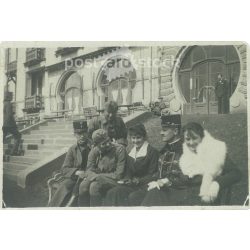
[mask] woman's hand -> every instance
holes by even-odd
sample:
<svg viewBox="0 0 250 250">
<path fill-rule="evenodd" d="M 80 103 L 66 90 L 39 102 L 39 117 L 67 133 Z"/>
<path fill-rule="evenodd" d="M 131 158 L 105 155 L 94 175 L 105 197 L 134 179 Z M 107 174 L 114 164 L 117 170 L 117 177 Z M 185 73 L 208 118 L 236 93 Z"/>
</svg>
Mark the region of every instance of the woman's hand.
<svg viewBox="0 0 250 250">
<path fill-rule="evenodd" d="M 218 195 L 220 188 L 219 183 L 215 181 L 213 181 L 209 188 L 208 192 L 207 193 L 207 194 L 202 196 L 201 199 L 204 203 L 213 203 L 216 199 Z"/>
</svg>

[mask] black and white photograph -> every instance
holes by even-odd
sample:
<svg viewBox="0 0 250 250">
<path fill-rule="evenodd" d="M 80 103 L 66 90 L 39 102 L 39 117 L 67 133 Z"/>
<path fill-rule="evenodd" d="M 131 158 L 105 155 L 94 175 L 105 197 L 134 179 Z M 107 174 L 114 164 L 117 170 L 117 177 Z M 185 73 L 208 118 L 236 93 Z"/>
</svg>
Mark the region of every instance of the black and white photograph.
<svg viewBox="0 0 250 250">
<path fill-rule="evenodd" d="M 247 55 L 249 48 L 246 42 L 226 42 L 55 42 L 6 42 L 1 44 L 1 57 L 4 64 L 1 79 L 3 79 L 2 106 L 3 117 L 2 126 L 3 149 L 2 168 L 2 209 L 18 208 L 89 209 L 132 209 L 136 208 L 149 209 L 204 209 L 212 207 L 243 209 L 249 207 L 248 132 L 247 121 L 247 86 L 249 80 Z"/>
</svg>

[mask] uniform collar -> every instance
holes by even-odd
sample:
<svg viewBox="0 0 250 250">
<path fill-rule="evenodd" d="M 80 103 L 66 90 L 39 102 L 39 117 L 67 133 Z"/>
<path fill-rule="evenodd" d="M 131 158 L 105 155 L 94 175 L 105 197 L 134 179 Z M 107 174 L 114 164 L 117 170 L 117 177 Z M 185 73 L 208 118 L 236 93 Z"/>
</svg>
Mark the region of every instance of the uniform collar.
<svg viewBox="0 0 250 250">
<path fill-rule="evenodd" d="M 170 143 L 167 143 L 165 146 L 162 151 L 166 151 L 167 150 L 173 152 L 179 151 L 179 150 L 182 146 L 182 142 L 181 138 L 179 138 L 174 141 Z"/>
</svg>

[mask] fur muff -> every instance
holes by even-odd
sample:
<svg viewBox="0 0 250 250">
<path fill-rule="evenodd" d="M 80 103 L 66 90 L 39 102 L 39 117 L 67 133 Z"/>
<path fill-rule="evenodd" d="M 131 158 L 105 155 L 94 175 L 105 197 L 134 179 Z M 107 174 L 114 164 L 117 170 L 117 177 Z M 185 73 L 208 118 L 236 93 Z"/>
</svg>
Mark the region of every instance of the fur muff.
<svg viewBox="0 0 250 250">
<path fill-rule="evenodd" d="M 203 201 L 207 202 L 215 200 L 218 195 L 219 189 L 218 183 L 214 181 L 216 177 L 221 174 L 224 166 L 227 150 L 225 143 L 214 138 L 205 130 L 204 133 L 204 137 L 201 142 L 197 147 L 197 153 L 192 152 L 184 142 L 183 147 L 183 154 L 180 159 L 180 167 L 183 173 L 191 178 L 197 175 L 201 175 L 203 177 L 200 189 L 200 195 Z"/>
</svg>

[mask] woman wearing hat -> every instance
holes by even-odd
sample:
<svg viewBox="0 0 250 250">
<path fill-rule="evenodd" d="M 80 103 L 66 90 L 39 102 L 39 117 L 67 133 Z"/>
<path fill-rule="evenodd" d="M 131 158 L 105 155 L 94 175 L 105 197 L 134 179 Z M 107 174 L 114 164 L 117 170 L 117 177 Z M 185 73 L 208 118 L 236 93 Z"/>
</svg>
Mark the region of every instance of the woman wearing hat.
<svg viewBox="0 0 250 250">
<path fill-rule="evenodd" d="M 86 120 L 78 120 L 73 122 L 74 134 L 77 140 L 76 144 L 72 145 L 69 149 L 67 153 L 61 170 L 62 178 L 60 178 L 62 182 L 60 184 L 57 190 L 49 202 L 48 206 L 55 207 L 66 206 L 71 196 L 73 189 L 77 192 L 77 197 L 79 191 L 74 189 L 78 188 L 75 184 L 80 181 L 81 176 L 84 175 L 86 169 L 87 163 L 88 155 L 90 151 L 88 129 Z"/>
<path fill-rule="evenodd" d="M 144 197 L 147 191 L 147 183 L 151 181 L 154 175 L 158 169 L 158 163 L 159 155 L 158 151 L 149 144 L 147 140 L 147 135 L 146 130 L 143 124 L 137 124 L 129 129 L 129 133 L 131 141 L 134 147 L 133 147 L 128 156 L 127 165 L 127 169 L 126 178 L 118 182 L 120 185 L 110 190 L 107 194 L 105 201 L 105 205 L 110 206 L 135 206 L 140 205 L 142 197 Z"/>
<path fill-rule="evenodd" d="M 124 177 L 126 160 L 126 151 L 124 147 L 116 143 L 112 143 L 111 140 L 106 131 L 102 129 L 99 129 L 93 132 L 92 138 L 94 145 L 89 154 L 87 166 L 86 178 L 82 182 L 79 189 L 79 206 L 89 206 L 93 207 L 102 205 L 103 198 L 108 190 L 118 185 L 117 181 Z"/>
</svg>

